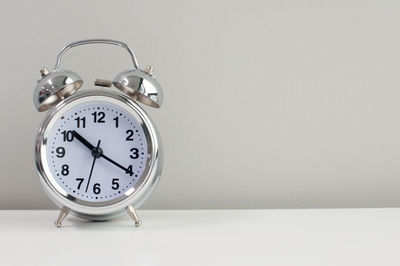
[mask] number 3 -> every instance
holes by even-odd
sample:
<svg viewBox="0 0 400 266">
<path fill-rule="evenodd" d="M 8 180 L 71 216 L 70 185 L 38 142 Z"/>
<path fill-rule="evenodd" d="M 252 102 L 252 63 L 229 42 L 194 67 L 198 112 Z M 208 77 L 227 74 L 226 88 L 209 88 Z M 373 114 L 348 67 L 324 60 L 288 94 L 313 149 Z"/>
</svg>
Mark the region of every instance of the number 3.
<svg viewBox="0 0 400 266">
<path fill-rule="evenodd" d="M 139 157 L 139 149 L 135 148 L 133 148 L 130 150 L 132 153 L 133 154 L 129 156 L 131 157 L 129 158 L 136 159 Z"/>
</svg>

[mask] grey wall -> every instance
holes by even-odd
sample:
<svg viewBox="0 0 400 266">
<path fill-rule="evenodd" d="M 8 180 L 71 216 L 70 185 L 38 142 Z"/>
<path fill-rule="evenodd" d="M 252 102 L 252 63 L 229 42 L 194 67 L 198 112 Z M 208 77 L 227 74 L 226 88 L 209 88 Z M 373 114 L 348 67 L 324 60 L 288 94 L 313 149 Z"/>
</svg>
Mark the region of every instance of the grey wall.
<svg viewBox="0 0 400 266">
<path fill-rule="evenodd" d="M 400 104 L 400 36 L 400 5 L 398 1 L 210 1 L 51 1 L 2 1 L 0 11 L 0 74 L 2 82 L 1 112 L 0 209 L 55 208 L 43 191 L 36 175 L 33 160 L 33 146 L 36 130 L 45 114 L 34 111 L 32 94 L 41 66 L 52 67 L 58 52 L 67 43 L 82 39 L 100 37 L 121 40 L 133 47 L 142 66 L 152 64 L 166 94 L 165 105 L 159 110 L 147 109 L 158 125 L 164 139 L 166 160 L 163 176 L 159 186 L 144 208 L 267 208 L 400 206 Z M 120 47 L 92 46 L 69 50 L 61 67 L 76 71 L 85 79 L 87 87 L 96 78 L 112 79 L 119 72 L 132 66 L 126 53 Z"/>
</svg>

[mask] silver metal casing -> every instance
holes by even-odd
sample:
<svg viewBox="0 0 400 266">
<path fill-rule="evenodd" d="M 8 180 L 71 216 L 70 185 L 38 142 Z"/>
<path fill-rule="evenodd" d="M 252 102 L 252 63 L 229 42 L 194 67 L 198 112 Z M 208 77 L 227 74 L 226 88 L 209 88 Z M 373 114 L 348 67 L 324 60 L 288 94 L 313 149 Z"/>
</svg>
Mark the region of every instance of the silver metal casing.
<svg viewBox="0 0 400 266">
<path fill-rule="evenodd" d="M 37 171 L 42 185 L 52 200 L 60 207 L 68 207 L 75 216 L 91 220 L 108 220 L 123 215 L 125 213 L 125 208 L 131 205 L 137 208 L 149 197 L 159 180 L 161 173 L 163 162 L 163 150 L 160 135 L 147 113 L 128 97 L 117 92 L 98 90 L 91 91 L 79 92 L 62 101 L 51 109 L 45 118 L 39 129 L 36 140 L 35 151 L 35 159 Z M 109 201 L 99 202 L 92 202 L 79 199 L 70 194 L 58 185 L 51 173 L 48 164 L 46 154 L 48 135 L 51 129 L 59 118 L 67 111 L 71 108 L 79 104 L 92 102 L 90 101 L 103 101 L 114 104 L 126 110 L 138 121 L 144 132 L 147 140 L 148 150 L 146 165 L 145 170 L 134 188 L 129 190 L 119 197 Z"/>
<path fill-rule="evenodd" d="M 138 69 L 132 70 L 127 70 L 120 73 L 115 77 L 113 82 L 114 86 L 130 97 L 134 100 L 142 103 L 152 107 L 159 108 L 162 104 L 164 96 L 163 91 L 160 85 L 153 76 L 145 71 Z"/>
<path fill-rule="evenodd" d="M 64 99 L 72 95 L 82 86 L 83 82 L 79 75 L 74 72 L 66 70 L 57 70 L 46 75 L 39 80 L 37 85 L 34 90 L 33 100 L 35 107 L 38 111 L 45 111 L 49 109 Z"/>
</svg>

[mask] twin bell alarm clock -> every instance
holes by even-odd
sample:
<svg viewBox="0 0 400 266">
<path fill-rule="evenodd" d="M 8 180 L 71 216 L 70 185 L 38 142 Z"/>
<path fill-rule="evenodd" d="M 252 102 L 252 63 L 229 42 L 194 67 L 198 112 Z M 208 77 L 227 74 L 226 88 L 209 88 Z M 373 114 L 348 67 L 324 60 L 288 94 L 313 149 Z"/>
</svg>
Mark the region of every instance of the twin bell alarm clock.
<svg viewBox="0 0 400 266">
<path fill-rule="evenodd" d="M 134 52 L 124 43 L 115 40 L 91 39 L 72 43 L 64 47 L 58 55 L 55 66 L 51 72 L 44 68 L 41 71 L 41 77 L 34 91 L 33 102 L 39 112 L 48 112 L 38 131 L 35 147 L 35 161 L 39 178 L 44 189 L 52 200 L 62 209 L 55 223 L 56 227 L 60 227 L 64 219 L 69 213 L 88 220 L 108 220 L 122 215 L 127 212 L 138 227 L 142 223 L 135 210 L 149 197 L 159 180 L 163 163 L 163 156 L 161 139 L 154 123 L 138 103 L 159 109 L 163 101 L 163 91 L 153 75 L 151 66 L 142 71 L 139 67 Z M 78 92 L 84 83 L 79 75 L 69 70 L 63 70 L 59 68 L 62 58 L 66 51 L 73 47 L 90 44 L 107 44 L 122 47 L 129 53 L 133 63 L 133 68 L 122 72 L 115 77 L 113 81 L 103 80 L 95 80 L 95 86 L 104 87 Z M 117 90 L 109 88 L 115 86 Z"/>
</svg>

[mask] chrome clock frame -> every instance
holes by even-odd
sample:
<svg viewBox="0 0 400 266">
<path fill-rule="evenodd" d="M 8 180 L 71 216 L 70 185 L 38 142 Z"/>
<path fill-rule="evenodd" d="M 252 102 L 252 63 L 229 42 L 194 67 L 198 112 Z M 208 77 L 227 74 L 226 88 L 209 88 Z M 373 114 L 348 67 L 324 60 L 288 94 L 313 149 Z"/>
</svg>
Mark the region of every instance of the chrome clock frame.
<svg viewBox="0 0 400 266">
<path fill-rule="evenodd" d="M 62 210 L 56 224 L 59 227 L 62 221 L 69 211 L 76 216 L 86 219 L 93 220 L 108 220 L 122 215 L 126 211 L 135 221 L 136 227 L 141 224 L 134 210 L 142 204 L 151 194 L 158 182 L 160 178 L 163 162 L 163 152 L 161 139 L 157 129 L 152 121 L 145 111 L 137 104 L 128 97 L 120 93 L 102 90 L 91 90 L 89 91 L 79 92 L 62 101 L 52 108 L 47 115 L 39 128 L 36 140 L 35 151 L 35 159 L 38 176 L 44 189 L 50 197 Z M 102 101 L 114 104 L 127 111 L 137 120 L 144 131 L 147 140 L 148 150 L 145 170 L 136 185 L 119 197 L 109 201 L 101 202 L 91 202 L 78 199 L 59 186 L 52 175 L 49 168 L 46 155 L 48 135 L 50 130 L 62 115 L 70 109 L 79 104 L 92 102 L 93 101 Z"/>
</svg>

